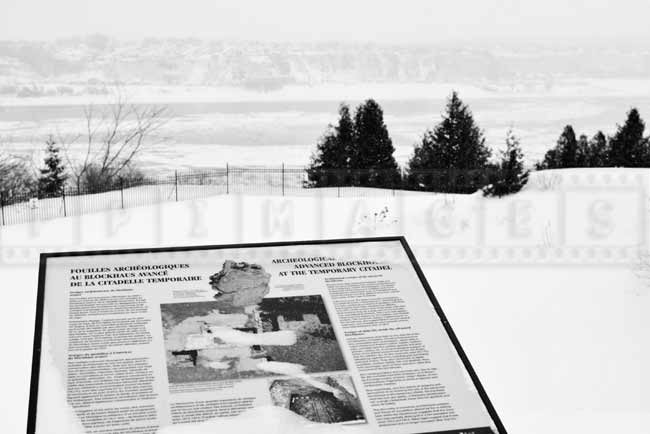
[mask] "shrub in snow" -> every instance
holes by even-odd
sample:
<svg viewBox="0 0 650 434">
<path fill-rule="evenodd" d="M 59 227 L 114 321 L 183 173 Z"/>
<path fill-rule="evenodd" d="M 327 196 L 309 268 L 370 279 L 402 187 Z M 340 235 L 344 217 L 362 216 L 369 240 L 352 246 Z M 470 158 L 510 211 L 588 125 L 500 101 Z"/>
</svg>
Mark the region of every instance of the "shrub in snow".
<svg viewBox="0 0 650 434">
<path fill-rule="evenodd" d="M 34 169 L 30 161 L 27 158 L 10 155 L 0 154 L 0 191 L 3 201 L 22 200 L 36 193 L 37 189 L 37 182 Z"/>
<path fill-rule="evenodd" d="M 510 129 L 507 135 L 506 140 L 506 147 L 505 151 L 501 151 L 501 161 L 497 164 L 496 169 L 489 185 L 483 188 L 484 194 L 488 196 L 498 196 L 498 197 L 517 192 L 525 185 L 528 179 L 528 171 L 524 169 L 523 156 L 519 140 Z"/>
<path fill-rule="evenodd" d="M 562 178 L 560 174 L 556 172 L 552 171 L 537 171 L 531 182 L 532 182 L 532 187 L 540 191 L 552 191 L 556 189 L 562 182 Z"/>
<path fill-rule="evenodd" d="M 84 172 L 78 180 L 79 193 L 96 193 L 141 185 L 146 184 L 146 178 L 142 171 L 132 166 L 126 166 L 117 174 L 104 170 L 103 171 L 99 165 L 91 164 L 86 167 Z"/>
</svg>

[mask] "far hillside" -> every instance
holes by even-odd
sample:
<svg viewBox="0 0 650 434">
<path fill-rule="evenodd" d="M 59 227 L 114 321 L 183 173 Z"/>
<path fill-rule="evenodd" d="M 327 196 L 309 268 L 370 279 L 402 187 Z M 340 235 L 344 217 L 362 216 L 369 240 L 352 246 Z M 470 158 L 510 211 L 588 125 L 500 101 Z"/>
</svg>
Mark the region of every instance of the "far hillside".
<svg viewBox="0 0 650 434">
<path fill-rule="evenodd" d="M 0 95 L 24 97 L 102 93 L 108 84 L 182 86 L 188 85 L 235 86 L 262 92 L 275 90 L 292 85 L 312 85 L 326 83 L 447 83 L 468 83 L 481 86 L 488 90 L 551 91 L 558 85 L 568 85 L 576 80 L 595 79 L 647 79 L 650 75 L 650 53 L 640 44 L 619 45 L 601 42 L 586 46 L 507 43 L 491 46 L 487 44 L 388 45 L 365 43 L 279 43 L 244 41 L 215 41 L 195 39 L 167 39 L 117 40 L 102 35 L 47 41 L 0 41 Z"/>
</svg>

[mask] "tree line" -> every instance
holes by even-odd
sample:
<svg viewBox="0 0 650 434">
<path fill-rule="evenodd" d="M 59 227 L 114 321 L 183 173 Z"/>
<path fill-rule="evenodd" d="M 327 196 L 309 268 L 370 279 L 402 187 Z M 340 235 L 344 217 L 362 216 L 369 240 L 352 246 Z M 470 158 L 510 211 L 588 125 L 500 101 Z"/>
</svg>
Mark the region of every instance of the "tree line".
<svg viewBox="0 0 650 434">
<path fill-rule="evenodd" d="M 394 157 L 394 148 L 383 118 L 383 109 L 372 98 L 359 105 L 353 116 L 347 104 L 340 104 L 338 124 L 329 126 L 317 144 L 308 168 L 308 186 L 317 187 L 354 185 L 358 186 L 399 188 L 457 193 L 469 193 L 482 189 L 485 194 L 501 196 L 520 190 L 527 181 L 529 171 L 525 167 L 525 159 L 519 138 L 511 130 L 507 131 L 503 147 L 495 153 L 487 146 L 484 134 L 475 121 L 471 110 L 460 98 L 456 91 L 448 99 L 441 121 L 433 127 L 425 131 L 420 142 L 416 144 L 404 170 L 400 169 Z M 644 136 L 645 125 L 637 109 L 633 108 L 628 112 L 626 122 L 609 138 L 600 130 L 592 138 L 582 135 L 577 138 L 572 125 L 567 125 L 552 149 L 548 150 L 542 160 L 535 163 L 534 168 L 538 170 L 583 167 L 650 167 L 650 139 Z"/>
<path fill-rule="evenodd" d="M 617 130 L 613 136 L 608 137 L 600 130 L 591 138 L 583 134 L 578 137 L 570 124 L 565 127 L 554 147 L 547 151 L 542 161 L 536 164 L 537 169 L 547 169 L 589 167 L 650 167 L 650 139 L 644 136 L 645 124 L 637 108 L 632 108 L 627 114 L 627 118 L 624 124 L 618 126 Z"/>
<path fill-rule="evenodd" d="M 511 130 L 507 132 L 504 144 L 494 155 L 470 110 L 455 91 L 448 99 L 440 122 L 425 131 L 404 168 L 400 168 L 394 157 L 395 150 L 387 128 L 382 107 L 373 99 L 366 100 L 352 112 L 347 104 L 340 104 L 337 125 L 330 125 L 318 142 L 307 169 L 307 187 L 344 186 L 360 186 L 460 193 L 471 193 L 481 189 L 485 194 L 499 196 L 520 190 L 529 176 L 519 138 Z M 165 108 L 128 105 L 119 97 L 115 104 L 100 112 L 88 107 L 85 112 L 87 131 L 70 142 L 82 142 L 86 150 L 80 159 L 72 160 L 66 156 L 69 143 L 58 143 L 52 136 L 45 141 L 45 156 L 42 166 L 37 169 L 25 158 L 0 154 L 0 198 L 33 196 L 44 197 L 61 195 L 66 187 L 75 189 L 78 194 L 106 191 L 142 182 L 146 178 L 133 162 L 144 145 L 150 146 L 157 130 L 165 123 Z M 627 120 L 610 137 L 599 131 L 591 138 L 583 134 L 578 137 L 571 125 L 565 127 L 554 146 L 533 167 L 538 170 L 587 167 L 650 167 L 650 138 L 645 136 L 645 124 L 636 107 L 627 112 Z"/>
</svg>

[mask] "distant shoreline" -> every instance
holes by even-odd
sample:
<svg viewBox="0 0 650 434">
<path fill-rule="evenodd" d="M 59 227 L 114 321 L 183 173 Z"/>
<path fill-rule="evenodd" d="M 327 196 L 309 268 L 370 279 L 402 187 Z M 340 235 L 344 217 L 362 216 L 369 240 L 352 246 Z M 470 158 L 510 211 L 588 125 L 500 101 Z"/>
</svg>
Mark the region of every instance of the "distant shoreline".
<svg viewBox="0 0 650 434">
<path fill-rule="evenodd" d="M 373 98 L 380 100 L 413 100 L 446 98 L 454 89 L 467 99 L 532 98 L 623 97 L 650 97 L 650 79 L 637 79 L 565 78 L 549 85 L 541 82 L 526 81 L 521 83 L 505 84 L 481 83 L 475 85 L 464 83 L 444 82 L 428 83 L 336 83 L 305 85 L 287 85 L 279 89 L 264 92 L 233 86 L 204 86 L 126 85 L 119 87 L 119 92 L 132 103 L 147 104 L 269 102 L 333 101 L 337 102 Z M 0 96 L 0 107 L 14 107 L 108 104 L 115 99 L 115 88 L 105 84 L 104 94 L 87 94 L 81 93 L 84 86 L 71 86 L 76 94 L 20 97 L 13 95 Z M 34 83 L 23 83 L 21 86 L 33 86 L 45 92 L 65 83 Z"/>
</svg>

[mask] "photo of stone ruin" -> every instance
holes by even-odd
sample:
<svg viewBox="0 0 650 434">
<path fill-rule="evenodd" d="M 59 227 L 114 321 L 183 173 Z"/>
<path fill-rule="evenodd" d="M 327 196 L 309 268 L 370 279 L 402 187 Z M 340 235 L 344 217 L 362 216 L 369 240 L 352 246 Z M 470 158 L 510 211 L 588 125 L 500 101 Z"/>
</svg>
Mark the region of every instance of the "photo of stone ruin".
<svg viewBox="0 0 650 434">
<path fill-rule="evenodd" d="M 300 415 L 313 422 L 322 423 L 340 423 L 365 422 L 363 410 L 352 380 L 349 375 L 343 373 L 322 376 L 281 379 L 270 381 L 269 391 L 274 405 L 288 409 Z"/>
<path fill-rule="evenodd" d="M 209 301 L 160 304 L 169 383 L 177 383 L 254 378 L 275 375 L 301 375 L 312 373 L 343 371 L 347 368 L 326 308 L 320 295 L 267 298 L 270 276 L 260 265 L 225 260 L 222 270 L 210 277 L 211 288 L 215 291 L 214 299 Z"/>
</svg>

